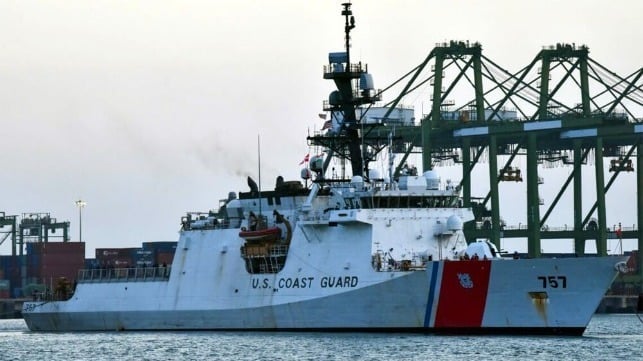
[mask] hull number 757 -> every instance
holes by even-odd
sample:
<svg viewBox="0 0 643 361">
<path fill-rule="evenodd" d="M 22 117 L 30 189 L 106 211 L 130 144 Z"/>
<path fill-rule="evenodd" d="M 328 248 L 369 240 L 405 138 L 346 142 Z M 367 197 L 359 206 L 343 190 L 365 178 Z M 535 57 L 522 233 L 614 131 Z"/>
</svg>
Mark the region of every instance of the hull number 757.
<svg viewBox="0 0 643 361">
<path fill-rule="evenodd" d="M 542 288 L 566 288 L 567 286 L 567 280 L 566 276 L 538 276 L 537 279 L 542 281 Z"/>
</svg>

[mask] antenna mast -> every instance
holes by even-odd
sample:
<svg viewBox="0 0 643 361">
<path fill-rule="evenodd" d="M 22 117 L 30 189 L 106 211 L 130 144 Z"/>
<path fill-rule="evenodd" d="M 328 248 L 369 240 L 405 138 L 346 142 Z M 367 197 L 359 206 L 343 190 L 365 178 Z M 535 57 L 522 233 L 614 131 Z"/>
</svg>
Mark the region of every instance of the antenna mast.
<svg viewBox="0 0 643 361">
<path fill-rule="evenodd" d="M 261 213 L 261 206 L 262 202 L 261 197 L 261 164 L 260 151 L 261 153 L 260 146 L 260 134 L 258 134 L 257 137 L 257 141 L 258 161 L 258 180 L 259 184 L 258 188 L 259 208 L 259 218 L 260 220 L 262 216 Z"/>
<path fill-rule="evenodd" d="M 350 8 L 352 4 L 349 2 L 347 3 L 343 3 L 342 5 L 344 8 L 341 15 L 345 16 L 345 44 L 347 63 L 347 67 L 345 71 L 348 72 L 350 71 L 350 32 L 355 26 L 355 19 Z"/>
<path fill-rule="evenodd" d="M 353 175 L 364 176 L 367 160 L 364 153 L 365 144 L 363 139 L 364 125 L 360 122 L 363 115 L 360 106 L 367 104 L 373 104 L 380 99 L 380 94 L 374 90 L 372 78 L 360 61 L 358 64 L 351 64 L 350 55 L 351 42 L 350 33 L 355 27 L 355 19 L 352 12 L 350 1 L 342 4 L 342 10 L 341 14 L 345 19 L 345 51 L 329 53 L 329 66 L 325 67 L 324 79 L 333 80 L 337 89 L 329 94 L 329 100 L 324 109 L 331 112 L 332 117 L 341 117 L 339 121 L 341 129 L 332 135 L 336 140 L 325 144 L 330 146 L 330 152 L 323 165 L 322 172 L 327 169 L 331 159 L 331 154 L 335 153 L 342 159 L 350 160 Z M 360 117 L 355 113 L 360 109 Z"/>
</svg>

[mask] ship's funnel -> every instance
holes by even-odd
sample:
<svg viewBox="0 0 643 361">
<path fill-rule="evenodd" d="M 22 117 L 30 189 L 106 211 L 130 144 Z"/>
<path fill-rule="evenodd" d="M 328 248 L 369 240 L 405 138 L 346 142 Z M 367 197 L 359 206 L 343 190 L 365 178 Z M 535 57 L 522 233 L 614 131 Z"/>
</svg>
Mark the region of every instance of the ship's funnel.
<svg viewBox="0 0 643 361">
<path fill-rule="evenodd" d="M 258 192 L 258 187 L 256 182 L 249 176 L 247 178 L 247 183 L 249 187 L 251 192 L 254 193 Z"/>
</svg>

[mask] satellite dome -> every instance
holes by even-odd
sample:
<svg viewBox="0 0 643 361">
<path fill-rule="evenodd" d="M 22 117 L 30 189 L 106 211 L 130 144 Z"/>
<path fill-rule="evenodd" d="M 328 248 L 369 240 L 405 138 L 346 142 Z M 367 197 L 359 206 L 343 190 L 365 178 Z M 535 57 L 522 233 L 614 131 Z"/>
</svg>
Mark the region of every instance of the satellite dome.
<svg viewBox="0 0 643 361">
<path fill-rule="evenodd" d="M 424 172 L 423 175 L 426 180 L 427 184 L 427 189 L 434 190 L 435 190 L 439 189 L 439 185 L 440 179 L 436 171 L 429 170 L 429 171 Z"/>
<path fill-rule="evenodd" d="M 351 177 L 351 185 L 356 188 L 359 189 L 363 188 L 363 186 L 364 182 L 362 177 L 358 175 Z"/>
<path fill-rule="evenodd" d="M 455 215 L 451 215 L 447 220 L 447 229 L 451 231 L 457 231 L 462 230 L 463 226 L 463 222 L 461 218 L 459 216 Z"/>
</svg>

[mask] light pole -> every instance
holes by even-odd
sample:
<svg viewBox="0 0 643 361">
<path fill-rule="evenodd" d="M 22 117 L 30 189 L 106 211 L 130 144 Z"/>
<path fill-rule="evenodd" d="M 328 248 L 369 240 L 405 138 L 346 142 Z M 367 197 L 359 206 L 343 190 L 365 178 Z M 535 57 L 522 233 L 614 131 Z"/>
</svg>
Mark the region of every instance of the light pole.
<svg viewBox="0 0 643 361">
<path fill-rule="evenodd" d="M 87 203 L 84 201 L 80 199 L 75 202 L 75 203 L 79 210 L 79 242 L 82 242 L 82 209 Z"/>
</svg>

